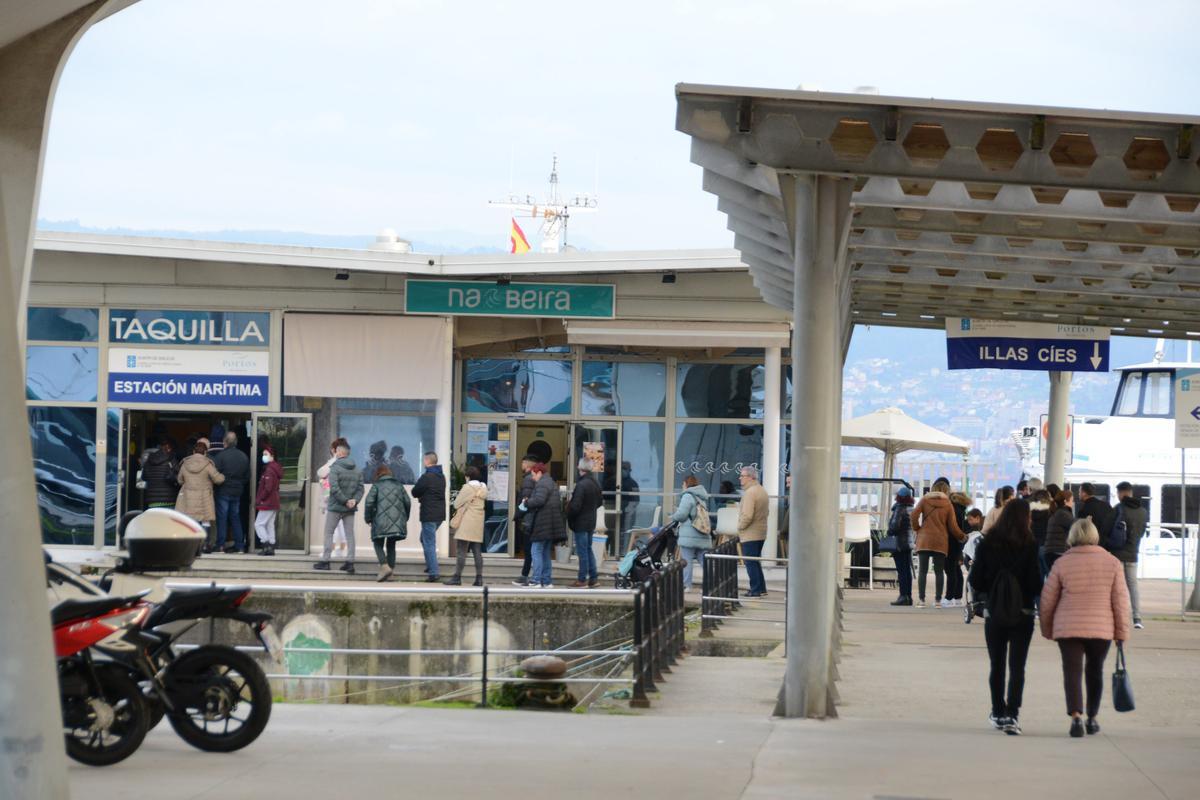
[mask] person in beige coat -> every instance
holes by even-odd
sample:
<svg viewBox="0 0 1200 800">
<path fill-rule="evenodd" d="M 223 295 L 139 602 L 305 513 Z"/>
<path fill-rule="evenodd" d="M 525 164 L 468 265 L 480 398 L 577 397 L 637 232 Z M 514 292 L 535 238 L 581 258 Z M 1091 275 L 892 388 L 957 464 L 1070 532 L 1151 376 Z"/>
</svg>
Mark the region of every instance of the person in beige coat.
<svg viewBox="0 0 1200 800">
<path fill-rule="evenodd" d="M 176 510 L 194 519 L 207 529 L 209 538 L 205 546 L 205 552 L 211 552 L 213 544 L 212 523 L 215 519 L 214 486 L 224 482 L 224 477 L 207 456 L 208 447 L 206 442 L 200 441 L 194 446 L 193 453 L 181 462 L 178 471 L 178 481 L 180 488 L 175 505 Z"/>
<path fill-rule="evenodd" d="M 747 466 L 741 469 L 739 476 L 743 492 L 739 506 L 738 523 L 738 532 L 741 545 L 742 554 L 755 559 L 761 556 L 767 532 L 767 524 L 770 500 L 765 488 L 759 483 L 757 467 Z M 746 597 L 758 597 L 767 595 L 765 579 L 760 561 L 748 558 L 745 563 L 750 585 Z"/>
<path fill-rule="evenodd" d="M 452 586 L 460 585 L 468 550 L 474 555 L 475 575 L 474 586 L 483 586 L 482 573 L 483 569 L 482 548 L 484 529 L 487 488 L 481 481 L 480 471 L 475 466 L 469 466 L 465 471 L 466 483 L 459 491 L 453 505 L 454 510 L 450 522 L 450 526 L 457 544 L 457 559 L 455 574 L 443 584 Z"/>
<path fill-rule="evenodd" d="M 1077 738 L 1100 732 L 1097 717 L 1103 690 L 1104 662 L 1112 641 L 1123 642 L 1129 638 L 1131 613 L 1130 600 L 1121 562 L 1099 545 L 1099 532 L 1088 517 L 1074 521 L 1068 535 L 1069 549 L 1054 562 L 1041 594 L 1040 605 L 1041 630 L 1044 637 L 1057 641 L 1061 654 L 1067 710 L 1072 719 L 1070 736 Z M 1086 728 L 1081 718 L 1085 709 L 1081 688 L 1081 679 L 1086 681 Z"/>
</svg>

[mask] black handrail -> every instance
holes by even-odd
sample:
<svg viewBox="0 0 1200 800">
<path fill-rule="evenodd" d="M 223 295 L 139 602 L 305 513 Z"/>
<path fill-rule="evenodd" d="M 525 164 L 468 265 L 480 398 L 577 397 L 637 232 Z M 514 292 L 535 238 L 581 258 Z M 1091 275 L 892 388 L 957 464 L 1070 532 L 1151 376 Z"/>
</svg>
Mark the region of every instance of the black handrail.
<svg viewBox="0 0 1200 800">
<path fill-rule="evenodd" d="M 663 569 L 634 588 L 633 652 L 634 662 L 634 682 L 630 707 L 643 708 L 650 706 L 647 693 L 657 691 L 657 684 L 684 653 L 684 595 L 682 577 L 683 561 L 675 560 L 664 565 Z"/>
</svg>

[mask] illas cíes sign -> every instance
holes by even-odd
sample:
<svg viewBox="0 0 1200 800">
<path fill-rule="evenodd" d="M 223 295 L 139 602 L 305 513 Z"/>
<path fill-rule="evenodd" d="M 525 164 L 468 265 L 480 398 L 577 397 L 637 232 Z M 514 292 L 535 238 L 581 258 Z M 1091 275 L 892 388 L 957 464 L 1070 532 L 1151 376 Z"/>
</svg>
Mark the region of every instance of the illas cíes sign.
<svg viewBox="0 0 1200 800">
<path fill-rule="evenodd" d="M 946 322 L 947 344 L 947 364 L 949 369 L 973 369 L 990 368 L 1014 370 L 1092 372 L 1106 372 L 1109 368 L 1109 328 L 1063 323 L 1031 323 L 1016 321 L 947 317 Z"/>
</svg>

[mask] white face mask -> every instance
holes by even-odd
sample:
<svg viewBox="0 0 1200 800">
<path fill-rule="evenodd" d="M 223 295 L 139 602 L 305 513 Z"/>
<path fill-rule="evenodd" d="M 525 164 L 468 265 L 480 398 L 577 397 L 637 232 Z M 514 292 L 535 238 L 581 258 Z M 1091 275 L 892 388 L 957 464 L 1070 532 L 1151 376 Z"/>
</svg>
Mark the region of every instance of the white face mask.
<svg viewBox="0 0 1200 800">
<path fill-rule="evenodd" d="M 270 463 L 273 459 L 270 453 L 264 452 L 261 459 L 264 464 Z"/>
</svg>

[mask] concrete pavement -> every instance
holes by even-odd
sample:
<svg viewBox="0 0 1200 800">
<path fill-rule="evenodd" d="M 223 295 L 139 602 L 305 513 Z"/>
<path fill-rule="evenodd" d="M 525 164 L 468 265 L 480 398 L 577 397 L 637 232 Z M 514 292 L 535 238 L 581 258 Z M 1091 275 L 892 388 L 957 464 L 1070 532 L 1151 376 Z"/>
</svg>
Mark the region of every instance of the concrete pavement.
<svg viewBox="0 0 1200 800">
<path fill-rule="evenodd" d="M 1200 620 L 1169 621 L 1179 584 L 1143 582 L 1148 628 L 1136 633 L 1129 655 L 1139 710 L 1118 716 L 1106 695 L 1100 736 L 1069 740 L 1056 647 L 1037 637 L 1031 652 L 1021 737 L 1008 737 L 987 728 L 986 658 L 980 624 L 963 625 L 960 609 L 892 609 L 890 592 L 846 592 L 846 647 L 841 667 L 841 719 L 828 721 L 774 720 L 769 717 L 784 665 L 780 658 L 687 658 L 673 670 L 649 712 L 572 714 L 454 709 L 279 705 L 262 740 L 239 754 L 205 754 L 187 747 L 165 726 L 150 735 L 142 749 L 124 764 L 102 770 L 71 766 L 75 796 L 92 799 L 301 797 L 308 800 L 377 796 L 527 798 L 560 795 L 581 798 L 641 797 L 665 794 L 698 798 L 966 798 L 973 800 L 1192 798 L 1200 795 L 1200 693 L 1195 686 L 1200 655 Z M 722 628 L 732 637 L 737 623 Z"/>
</svg>

